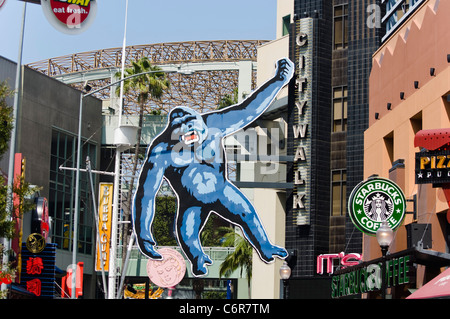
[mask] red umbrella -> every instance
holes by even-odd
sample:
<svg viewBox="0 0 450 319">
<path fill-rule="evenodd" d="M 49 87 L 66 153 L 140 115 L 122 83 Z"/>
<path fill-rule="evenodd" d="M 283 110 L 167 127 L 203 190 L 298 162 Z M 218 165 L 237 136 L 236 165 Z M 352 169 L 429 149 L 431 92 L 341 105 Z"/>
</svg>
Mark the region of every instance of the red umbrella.
<svg viewBox="0 0 450 319">
<path fill-rule="evenodd" d="M 429 282 L 407 297 L 407 299 L 418 299 L 439 298 L 450 298 L 450 267 Z"/>
</svg>

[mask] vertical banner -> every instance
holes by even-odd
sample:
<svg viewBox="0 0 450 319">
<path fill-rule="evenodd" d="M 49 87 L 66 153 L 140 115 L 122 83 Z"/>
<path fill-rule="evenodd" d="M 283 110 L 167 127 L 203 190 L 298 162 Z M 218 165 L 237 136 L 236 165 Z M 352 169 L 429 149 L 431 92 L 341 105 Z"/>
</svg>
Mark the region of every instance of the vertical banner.
<svg viewBox="0 0 450 319">
<path fill-rule="evenodd" d="M 100 183 L 99 200 L 98 219 L 99 242 L 97 246 L 96 265 L 96 271 L 102 271 L 102 262 L 103 264 L 103 270 L 108 272 L 109 266 L 110 248 L 111 236 L 112 214 L 113 190 L 113 183 Z"/>
<path fill-rule="evenodd" d="M 25 243 L 22 243 L 22 256 L 23 262 L 21 266 L 21 274 L 20 286 L 25 289 L 36 298 L 42 298 L 53 299 L 55 291 L 55 278 L 56 268 L 55 264 L 56 260 L 56 244 L 52 243 L 46 244 L 44 238 L 38 233 L 30 235 Z"/>
<path fill-rule="evenodd" d="M 310 186 L 311 136 L 308 131 L 311 129 L 312 105 L 313 41 L 313 18 L 305 18 L 296 21 L 295 51 L 296 71 L 295 111 L 293 125 L 293 135 L 294 159 L 293 168 L 294 174 L 293 178 L 294 184 L 292 207 L 297 225 L 310 225 Z"/>
</svg>

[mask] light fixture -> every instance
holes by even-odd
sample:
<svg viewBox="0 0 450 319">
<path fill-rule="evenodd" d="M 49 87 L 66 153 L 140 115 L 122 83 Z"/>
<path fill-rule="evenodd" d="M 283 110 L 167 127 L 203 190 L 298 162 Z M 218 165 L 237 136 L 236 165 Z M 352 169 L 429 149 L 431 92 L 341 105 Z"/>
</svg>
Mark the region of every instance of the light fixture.
<svg viewBox="0 0 450 319">
<path fill-rule="evenodd" d="M 283 281 L 283 297 L 284 299 L 288 299 L 288 289 L 289 279 L 291 275 L 291 269 L 286 261 L 283 261 L 283 263 L 279 270 L 280 276 Z"/>
<path fill-rule="evenodd" d="M 286 280 L 288 280 L 290 277 L 291 273 L 291 269 L 288 265 L 286 261 L 284 261 L 282 266 L 281 266 L 279 271 L 280 273 L 281 279 Z"/>
<path fill-rule="evenodd" d="M 404 98 L 405 93 L 404 92 L 400 92 L 400 99 L 403 100 Z"/>
<path fill-rule="evenodd" d="M 382 249 L 385 248 L 387 249 L 390 245 L 393 239 L 393 231 L 389 226 L 387 222 L 388 221 L 383 221 L 380 226 L 376 232 L 376 236 L 378 243 Z"/>
<path fill-rule="evenodd" d="M 387 103 L 387 109 L 390 110 L 392 109 L 392 107 L 391 103 Z"/>
<path fill-rule="evenodd" d="M 375 114 L 375 119 L 378 120 L 379 118 L 379 114 L 377 111 Z"/>
<path fill-rule="evenodd" d="M 177 73 L 184 75 L 191 75 L 195 73 L 195 70 L 191 69 L 184 69 L 178 68 Z"/>
<path fill-rule="evenodd" d="M 381 289 L 382 299 L 386 299 L 386 290 L 387 286 L 386 277 L 386 258 L 387 252 L 392 241 L 394 237 L 393 230 L 389 226 L 386 220 L 381 222 L 381 226 L 377 229 L 376 234 L 377 241 L 381 248 L 382 254 L 382 263 L 381 282 Z"/>
<path fill-rule="evenodd" d="M 83 88 L 85 92 L 89 92 L 92 88 L 88 83 L 88 81 L 85 81 L 83 87 Z"/>
<path fill-rule="evenodd" d="M 430 76 L 435 76 L 435 68 L 430 68 Z"/>
<path fill-rule="evenodd" d="M 417 89 L 419 88 L 419 81 L 414 81 L 414 88 Z"/>
</svg>

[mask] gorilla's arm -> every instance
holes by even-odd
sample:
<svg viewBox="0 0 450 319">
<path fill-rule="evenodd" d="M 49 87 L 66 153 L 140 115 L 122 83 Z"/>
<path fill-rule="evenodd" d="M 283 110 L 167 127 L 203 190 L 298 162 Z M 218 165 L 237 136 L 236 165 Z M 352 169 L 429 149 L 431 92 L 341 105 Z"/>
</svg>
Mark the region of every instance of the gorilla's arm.
<svg viewBox="0 0 450 319">
<path fill-rule="evenodd" d="M 205 121 L 208 127 L 213 127 L 218 128 L 223 131 L 223 135 L 227 135 L 247 126 L 263 114 L 280 91 L 290 80 L 294 73 L 294 64 L 288 59 L 282 59 L 277 61 L 277 68 L 274 77 L 265 83 L 239 104 L 234 105 L 217 112 L 208 113 L 204 115 Z"/>
<path fill-rule="evenodd" d="M 166 162 L 164 158 L 167 151 L 167 146 L 164 142 L 151 147 L 147 156 L 146 161 L 141 171 L 137 188 L 133 203 L 132 218 L 133 216 L 133 225 L 138 238 L 140 238 L 151 243 L 155 241 L 151 236 L 151 227 L 155 212 L 155 199 L 163 179 L 166 168 Z"/>
</svg>

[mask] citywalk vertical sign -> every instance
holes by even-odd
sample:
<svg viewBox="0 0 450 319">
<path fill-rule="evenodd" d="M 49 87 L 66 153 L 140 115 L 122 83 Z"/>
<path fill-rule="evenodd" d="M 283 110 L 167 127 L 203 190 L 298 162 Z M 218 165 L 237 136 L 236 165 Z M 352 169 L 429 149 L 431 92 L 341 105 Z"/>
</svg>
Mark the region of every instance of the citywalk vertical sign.
<svg viewBox="0 0 450 319">
<path fill-rule="evenodd" d="M 311 140 L 309 132 L 312 115 L 312 85 L 313 63 L 312 59 L 313 55 L 313 18 L 296 19 L 296 27 L 294 50 L 296 65 L 296 80 L 294 96 L 295 102 L 293 126 L 293 147 L 294 151 L 293 170 L 293 178 L 294 186 L 292 198 L 292 208 L 297 225 L 310 225 L 310 207 L 309 203 L 310 187 L 310 170 L 309 168 L 311 160 Z"/>
<path fill-rule="evenodd" d="M 100 183 L 99 199 L 98 220 L 98 229 L 99 235 L 96 253 L 96 263 L 95 267 L 96 271 L 108 271 L 109 269 L 110 248 L 111 238 L 112 216 L 113 188 L 113 183 Z"/>
<path fill-rule="evenodd" d="M 61 32 L 68 34 L 79 34 L 85 31 L 93 23 L 97 10 L 97 0 L 41 0 L 41 5 L 45 16 L 51 25 Z"/>
</svg>

